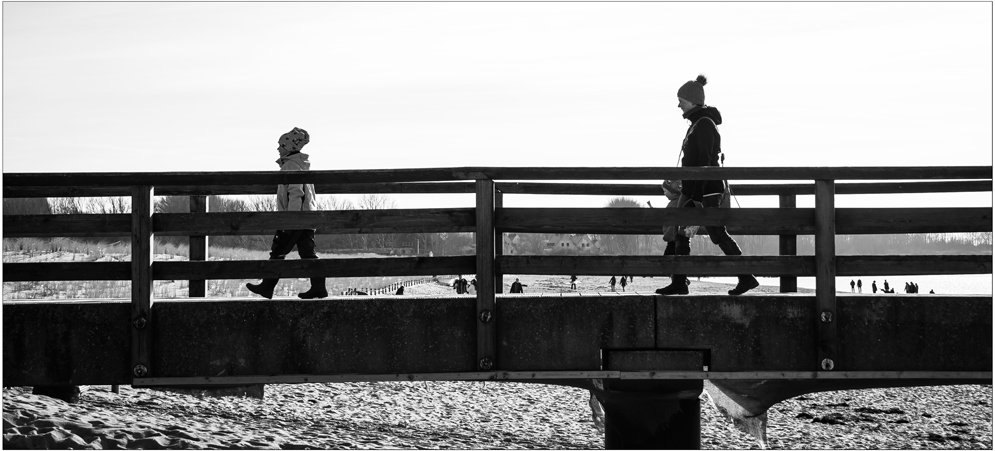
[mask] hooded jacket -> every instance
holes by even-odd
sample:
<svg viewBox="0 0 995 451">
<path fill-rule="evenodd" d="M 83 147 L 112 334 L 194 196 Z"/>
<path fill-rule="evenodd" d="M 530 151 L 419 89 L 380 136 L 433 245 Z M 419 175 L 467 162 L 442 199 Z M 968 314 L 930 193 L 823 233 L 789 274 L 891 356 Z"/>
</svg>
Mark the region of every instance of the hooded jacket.
<svg viewBox="0 0 995 451">
<path fill-rule="evenodd" d="M 279 211 L 312 211 L 316 209 L 315 200 L 315 193 L 313 184 L 278 184 L 277 201 L 277 206 Z M 298 152 L 289 155 L 276 161 L 279 166 L 281 171 L 306 171 L 310 169 L 310 165 L 307 154 Z"/>
<path fill-rule="evenodd" d="M 716 126 L 722 123 L 721 115 L 716 108 L 707 106 L 699 106 L 685 113 L 683 117 L 692 121 L 682 145 L 683 156 L 681 161 L 682 167 L 690 167 L 709 166 L 720 167 L 720 137 Z M 703 197 L 711 195 L 722 194 L 724 190 L 723 180 L 683 180 L 681 193 L 696 202 L 702 202 Z"/>
</svg>

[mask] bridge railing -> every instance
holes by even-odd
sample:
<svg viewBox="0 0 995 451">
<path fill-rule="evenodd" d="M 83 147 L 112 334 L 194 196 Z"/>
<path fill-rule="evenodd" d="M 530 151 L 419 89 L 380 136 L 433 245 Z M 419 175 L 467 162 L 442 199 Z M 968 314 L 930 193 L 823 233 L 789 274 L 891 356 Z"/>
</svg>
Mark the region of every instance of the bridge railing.
<svg viewBox="0 0 995 451">
<path fill-rule="evenodd" d="M 153 280 L 191 280 L 191 296 L 204 296 L 203 280 L 278 277 L 317 277 L 420 276 L 442 274 L 477 274 L 477 352 L 481 370 L 493 370 L 496 342 L 495 293 L 501 292 L 501 274 L 567 274 L 592 275 L 685 273 L 706 276 L 746 274 L 782 277 L 782 291 L 796 291 L 796 277 L 816 277 L 819 355 L 825 369 L 831 369 L 835 348 L 835 322 L 824 320 L 835 315 L 835 276 L 857 275 L 991 274 L 991 255 L 835 255 L 836 234 L 876 234 L 992 232 L 992 208 L 835 208 L 835 194 L 860 194 L 992 191 L 992 166 L 983 167 L 819 168 L 462 168 L 292 172 L 255 172 L 44 174 L 4 174 L 4 198 L 111 196 L 131 196 L 132 214 L 30 215 L 4 216 L 3 237 L 131 236 L 131 262 L 4 263 L 4 281 L 85 280 L 131 280 L 132 354 L 136 377 L 148 364 Z M 269 235 L 276 229 L 311 229 L 330 234 L 475 232 L 476 256 L 455 256 L 263 261 L 207 261 L 207 235 Z M 502 255 L 502 233 L 576 233 L 658 235 L 663 224 L 727 225 L 732 234 L 779 235 L 779 256 L 584 256 Z M 732 184 L 736 196 L 778 195 L 780 208 L 685 209 L 605 208 L 504 208 L 504 196 L 526 194 L 599 195 L 661 195 L 659 179 L 700 179 L 806 181 L 798 184 Z M 206 196 L 224 194 L 272 194 L 280 183 L 314 183 L 318 193 L 474 193 L 476 208 L 207 213 Z M 190 262 L 152 262 L 153 236 L 191 236 Z M 191 195 L 191 213 L 153 213 L 156 196 Z M 815 236 L 815 255 L 797 256 L 797 235 Z M 815 208 L 796 208 L 798 195 L 815 195 Z M 605 180 L 656 181 L 644 184 L 604 183 Z"/>
</svg>

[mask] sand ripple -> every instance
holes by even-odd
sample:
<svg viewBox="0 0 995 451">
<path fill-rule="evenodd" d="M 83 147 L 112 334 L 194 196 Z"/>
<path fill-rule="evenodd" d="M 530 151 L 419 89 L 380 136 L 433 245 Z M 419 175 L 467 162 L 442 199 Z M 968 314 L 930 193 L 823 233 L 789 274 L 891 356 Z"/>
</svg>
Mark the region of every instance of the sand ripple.
<svg viewBox="0 0 995 451">
<path fill-rule="evenodd" d="M 81 402 L 74 404 L 31 394 L 28 388 L 3 389 L 4 448 L 93 449 L 189 449 L 222 448 L 251 449 L 535 449 L 603 449 L 603 437 L 593 424 L 586 391 L 575 388 L 534 384 L 484 382 L 381 382 L 283 385 L 267 385 L 264 399 L 202 396 L 122 386 L 120 394 L 111 393 L 108 386 L 85 387 Z M 810 394 L 779 403 L 769 410 L 768 444 L 772 448 L 807 449 L 992 449 L 992 388 L 988 385 L 862 390 Z M 706 449 L 758 449 L 760 444 L 725 421 L 712 405 L 702 402 L 702 446 Z"/>
</svg>

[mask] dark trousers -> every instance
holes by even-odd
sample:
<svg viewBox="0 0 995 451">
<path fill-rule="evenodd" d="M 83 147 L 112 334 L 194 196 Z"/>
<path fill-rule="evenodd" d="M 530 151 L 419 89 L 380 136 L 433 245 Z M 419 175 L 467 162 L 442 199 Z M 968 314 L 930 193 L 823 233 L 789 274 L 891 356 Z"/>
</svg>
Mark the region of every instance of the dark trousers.
<svg viewBox="0 0 995 451">
<path fill-rule="evenodd" d="M 301 259 L 317 259 L 318 257 L 315 252 L 315 247 L 314 230 L 277 230 L 274 236 L 271 248 L 270 259 L 285 259 L 288 254 L 296 247 L 299 255 Z"/>
<path fill-rule="evenodd" d="M 716 226 L 704 226 L 713 244 L 718 245 L 725 255 L 741 255 L 742 252 L 738 245 L 728 232 L 724 225 Z M 690 238 L 681 235 L 677 235 L 674 242 L 669 243 L 664 255 L 668 255 L 668 252 L 673 252 L 673 255 L 690 255 Z M 720 196 L 711 196 L 703 198 L 702 206 L 705 208 L 718 208 L 719 204 Z M 697 208 L 697 205 L 693 202 L 689 201 L 682 208 Z M 676 275 L 673 277 L 683 279 L 685 275 Z M 671 250 L 671 244 L 673 244 L 673 250 Z"/>
</svg>

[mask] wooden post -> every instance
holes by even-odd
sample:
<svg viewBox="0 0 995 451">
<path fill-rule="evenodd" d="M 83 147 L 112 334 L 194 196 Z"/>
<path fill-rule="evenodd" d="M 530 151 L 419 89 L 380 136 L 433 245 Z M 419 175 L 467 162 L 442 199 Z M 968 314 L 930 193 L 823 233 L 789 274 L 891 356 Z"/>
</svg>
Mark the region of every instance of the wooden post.
<svg viewBox="0 0 995 451">
<path fill-rule="evenodd" d="M 836 305 L 835 280 L 836 274 L 834 180 L 815 180 L 815 227 L 816 295 L 817 308 L 816 313 L 817 331 L 818 365 L 819 369 L 826 371 L 835 369 L 836 351 L 836 324 L 838 320 Z"/>
<path fill-rule="evenodd" d="M 496 354 L 495 275 L 494 269 L 495 253 L 494 211 L 495 203 L 495 192 L 493 179 L 476 180 L 476 230 L 475 235 L 476 245 L 477 307 L 477 357 L 478 369 L 484 371 L 491 371 L 497 369 Z"/>
<path fill-rule="evenodd" d="M 779 255 L 785 256 L 788 255 L 792 256 L 797 255 L 797 235 L 779 235 Z M 797 292 L 797 277 L 793 276 L 782 276 L 780 279 L 780 293 Z M 783 209 L 792 208 L 796 208 L 796 195 L 792 194 L 779 194 L 779 207 Z"/>
<path fill-rule="evenodd" d="M 152 270 L 153 256 L 153 240 L 152 219 L 154 200 L 154 188 L 150 186 L 132 186 L 131 263 L 131 283 L 132 287 L 131 310 L 131 363 L 132 375 L 137 378 L 149 377 L 152 373 L 151 362 L 152 343 L 151 342 L 153 282 Z"/>
<path fill-rule="evenodd" d="M 504 255 L 504 233 L 495 233 L 495 254 L 496 258 Z M 503 293 L 503 273 L 497 272 L 495 269 L 495 293 Z M 495 210 L 503 208 L 503 194 L 499 190 L 495 194 Z"/>
<path fill-rule="evenodd" d="M 189 236 L 189 261 L 207 261 L 208 257 L 209 237 L 205 235 L 199 236 Z M 209 209 L 208 200 L 208 196 L 190 196 L 190 213 L 207 213 Z M 189 297 L 206 297 L 207 280 L 201 279 L 199 280 L 189 280 Z"/>
</svg>

